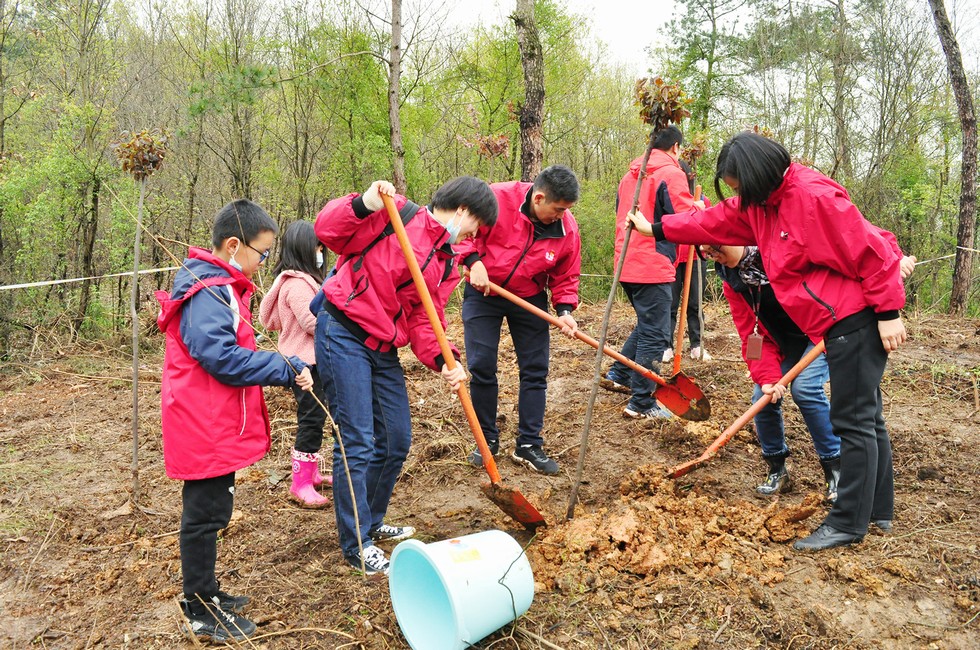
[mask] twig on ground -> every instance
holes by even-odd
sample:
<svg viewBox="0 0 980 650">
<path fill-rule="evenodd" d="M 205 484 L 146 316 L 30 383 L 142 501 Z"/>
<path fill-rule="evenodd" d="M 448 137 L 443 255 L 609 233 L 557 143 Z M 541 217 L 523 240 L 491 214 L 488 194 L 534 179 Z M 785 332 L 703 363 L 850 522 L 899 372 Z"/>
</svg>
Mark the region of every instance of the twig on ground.
<svg viewBox="0 0 980 650">
<path fill-rule="evenodd" d="M 144 539 L 154 540 L 179 534 L 180 530 L 175 530 L 168 532 L 155 535 L 148 537 L 141 537 L 137 539 L 113 545 L 107 546 L 83 547 L 79 550 L 83 552 L 95 552 L 116 549 L 132 545 Z"/>
<path fill-rule="evenodd" d="M 548 641 L 542 637 L 522 627 L 516 626 L 515 631 L 535 641 L 544 646 L 553 650 L 565 650 L 560 646 L 556 645 Z"/>
</svg>

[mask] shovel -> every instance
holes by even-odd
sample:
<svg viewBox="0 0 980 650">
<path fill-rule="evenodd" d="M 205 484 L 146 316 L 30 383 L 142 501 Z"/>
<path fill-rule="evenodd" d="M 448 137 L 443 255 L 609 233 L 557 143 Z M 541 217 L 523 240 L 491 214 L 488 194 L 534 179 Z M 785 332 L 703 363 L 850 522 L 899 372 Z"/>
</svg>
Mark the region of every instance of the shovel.
<svg viewBox="0 0 980 650">
<path fill-rule="evenodd" d="M 698 458 L 673 467 L 668 473 L 669 478 L 677 479 L 714 457 L 722 447 L 728 443 L 743 427 L 771 401 L 771 395 L 763 395 L 744 413 L 723 432 Z M 811 363 L 826 349 L 822 340 L 795 364 L 777 383 L 783 386 L 787 386 Z"/>
<path fill-rule="evenodd" d="M 644 367 L 607 346 L 603 346 L 603 352 L 607 355 L 658 384 L 653 396 L 670 411 L 681 418 L 693 421 L 702 421 L 710 418 L 710 404 L 701 390 L 694 381 L 681 372 L 666 380 Z M 538 316 L 558 328 L 562 327 L 560 321 L 554 316 L 491 282 L 489 286 L 492 292 Z M 597 350 L 599 346 L 598 341 L 577 330 L 574 336 Z"/>
<path fill-rule="evenodd" d="M 461 383 L 457 393 L 466 415 L 467 420 L 475 439 L 491 482 L 482 485 L 483 492 L 505 513 L 531 531 L 546 523 L 539 511 L 516 489 L 505 486 L 502 482 L 493 457 L 483 434 L 465 384 Z M 439 344 L 445 363 L 450 370 L 455 368 L 456 364 L 440 320 L 423 277 L 400 216 L 392 198 L 386 195 L 381 195 L 407 264 L 431 325 Z"/>
<path fill-rule="evenodd" d="M 692 269 L 694 258 L 694 246 L 692 243 L 688 248 L 681 302 L 679 306 L 678 323 L 678 327 L 673 364 L 673 373 L 675 376 L 680 373 L 682 344 L 686 321 L 687 308 L 688 304 L 692 273 Z M 701 190 L 701 185 L 695 187 L 694 197 L 695 201 L 700 200 Z"/>
</svg>

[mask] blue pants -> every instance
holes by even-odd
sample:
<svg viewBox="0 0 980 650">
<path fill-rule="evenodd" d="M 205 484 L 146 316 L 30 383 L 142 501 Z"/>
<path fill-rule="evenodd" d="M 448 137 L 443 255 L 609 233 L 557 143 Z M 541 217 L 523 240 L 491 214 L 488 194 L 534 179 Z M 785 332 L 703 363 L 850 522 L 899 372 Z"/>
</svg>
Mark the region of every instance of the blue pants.
<svg viewBox="0 0 980 650">
<path fill-rule="evenodd" d="M 853 534 L 866 534 L 870 520 L 892 520 L 894 507 L 894 492 L 892 454 L 889 436 L 884 423 L 880 385 L 888 356 L 881 341 L 875 320 L 851 332 L 845 318 L 825 336 L 831 386 L 831 422 L 841 441 L 841 472 L 838 488 L 838 498 L 824 522 L 836 529 Z M 848 318 L 861 319 L 862 313 Z"/>
<path fill-rule="evenodd" d="M 830 379 L 826 356 L 822 354 L 803 370 L 791 384 L 790 390 L 794 401 L 800 410 L 810 434 L 818 457 L 822 460 L 828 460 L 840 456 L 840 439 L 835 435 L 831 425 L 830 404 L 823 385 Z M 781 402 L 767 405 L 753 420 L 764 458 L 789 455 L 789 451 L 785 440 Z M 799 359 L 787 358 L 782 361 L 781 369 L 784 375 Z M 763 394 L 760 386 L 756 384 L 753 396 L 753 402 L 757 401 Z M 804 354 L 815 346 L 811 343 L 805 349 Z"/>
<path fill-rule="evenodd" d="M 624 344 L 621 353 L 643 367 L 653 370 L 659 367 L 664 350 L 670 346 L 670 308 L 672 296 L 671 283 L 646 284 L 621 282 L 621 284 L 637 315 L 637 324 Z M 656 404 L 652 394 L 657 387 L 655 382 L 631 370 L 618 361 L 613 364 L 611 372 L 615 377 L 631 377 L 630 385 L 632 389 L 631 408 L 645 410 L 652 408 Z"/>
<path fill-rule="evenodd" d="M 403 371 L 395 350 L 383 353 L 370 350 L 328 313 L 322 310 L 318 315 L 315 336 L 316 361 L 331 415 L 338 427 L 344 446 L 355 498 L 352 503 L 339 441 L 335 442 L 333 455 L 334 505 L 340 545 L 345 556 L 357 555 L 359 538 L 365 547 L 372 545 L 368 533 L 382 524 L 397 480 L 411 444 L 411 424 L 408 397 Z M 359 525 L 355 525 L 355 504 Z"/>
<path fill-rule="evenodd" d="M 546 405 L 547 376 L 549 371 L 550 341 L 549 323 L 537 316 L 499 296 L 485 296 L 466 283 L 462 308 L 466 359 L 471 378 L 470 387 L 474 408 L 486 441 L 499 441 L 499 430 L 496 423 L 498 399 L 497 364 L 502 322 L 506 317 L 518 363 L 520 384 L 518 402 L 519 415 L 517 445 L 543 446 L 542 430 Z M 525 300 L 542 309 L 547 310 L 547 292 L 542 292 Z"/>
</svg>

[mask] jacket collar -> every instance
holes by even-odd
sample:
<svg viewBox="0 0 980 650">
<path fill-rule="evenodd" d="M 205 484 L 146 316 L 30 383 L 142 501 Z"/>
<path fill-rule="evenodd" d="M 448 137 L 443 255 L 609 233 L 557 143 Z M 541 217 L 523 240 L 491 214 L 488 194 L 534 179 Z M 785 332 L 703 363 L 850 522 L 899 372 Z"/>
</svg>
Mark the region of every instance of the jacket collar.
<svg viewBox="0 0 980 650">
<path fill-rule="evenodd" d="M 801 166 L 797 163 L 791 163 L 783 175 L 783 180 L 780 184 L 769 196 L 764 203 L 769 206 L 775 207 L 779 205 L 787 190 L 787 187 L 791 185 L 795 182 L 798 172 Z"/>
</svg>

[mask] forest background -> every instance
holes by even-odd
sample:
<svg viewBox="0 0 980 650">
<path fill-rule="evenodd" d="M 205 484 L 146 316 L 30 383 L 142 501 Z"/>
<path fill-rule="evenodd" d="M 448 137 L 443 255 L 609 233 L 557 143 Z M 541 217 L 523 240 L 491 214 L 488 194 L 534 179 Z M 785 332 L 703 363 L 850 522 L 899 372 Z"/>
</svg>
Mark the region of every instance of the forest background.
<svg viewBox="0 0 980 650">
<path fill-rule="evenodd" d="M 84 281 L 0 291 L 0 358 L 27 355 L 57 341 L 113 337 L 128 330 L 130 279 L 121 273 L 132 268 L 140 185 L 119 167 L 114 148 L 124 132 L 163 130 L 168 144 L 164 164 L 145 184 L 143 267 L 174 266 L 164 246 L 182 258 L 187 244 L 208 246 L 211 215 L 230 198 L 247 197 L 263 205 L 283 227 L 297 219 L 312 219 L 324 202 L 393 175 L 393 150 L 402 152 L 406 193 L 421 203 L 445 180 L 464 173 L 495 181 L 521 178 L 520 114 L 526 95 L 515 19 L 462 26 L 454 2 L 404 2 L 400 85 L 396 88 L 401 146 L 394 146 L 389 111 L 392 3 L 369 0 L 180 0 L 173 2 L 89 0 L 0 0 L 0 286 L 59 279 L 90 278 Z M 869 220 L 895 233 L 903 250 L 928 261 L 909 281 L 911 307 L 948 309 L 959 218 L 961 128 L 944 58 L 927 1 L 908 0 L 677 0 L 672 20 L 648 37 L 650 72 L 679 82 L 692 100 L 682 130 L 703 148 L 696 170 L 709 198 L 717 149 L 733 132 L 751 127 L 773 135 L 798 159 L 839 180 Z M 537 0 L 533 14 L 541 45 L 545 96 L 541 138 L 544 163 L 573 167 L 583 184 L 575 211 L 583 236 L 583 298 L 600 300 L 610 289 L 616 185 L 632 159 L 642 154 L 648 133 L 634 105 L 635 70 L 614 59 L 592 31 L 592 18 L 570 10 L 561 0 Z M 169 286 L 171 273 L 141 275 L 138 299 L 149 325 L 154 289 Z M 980 314 L 976 271 L 969 280 L 968 315 Z M 977 58 L 965 59 L 971 89 L 977 89 Z M 955 28 L 959 5 L 949 4 Z"/>
</svg>

